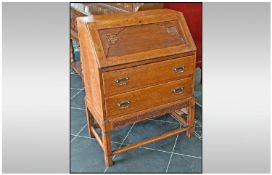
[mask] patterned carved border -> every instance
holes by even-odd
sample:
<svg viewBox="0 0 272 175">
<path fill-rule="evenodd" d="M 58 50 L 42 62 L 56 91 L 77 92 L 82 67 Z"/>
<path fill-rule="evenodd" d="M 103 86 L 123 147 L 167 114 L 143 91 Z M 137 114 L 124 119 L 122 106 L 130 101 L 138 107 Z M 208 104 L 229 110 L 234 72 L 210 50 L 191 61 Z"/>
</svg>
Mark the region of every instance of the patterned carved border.
<svg viewBox="0 0 272 175">
<path fill-rule="evenodd" d="M 190 102 L 188 99 L 188 101 L 181 103 L 172 105 L 172 106 L 158 110 L 150 112 L 145 113 L 143 114 L 130 117 L 114 121 L 111 121 L 111 128 L 118 128 L 132 124 L 135 122 L 139 122 L 147 119 L 152 118 L 163 115 L 169 113 L 170 113 L 178 109 L 180 109 L 184 107 L 186 107 L 190 105 L 189 102 Z"/>
</svg>

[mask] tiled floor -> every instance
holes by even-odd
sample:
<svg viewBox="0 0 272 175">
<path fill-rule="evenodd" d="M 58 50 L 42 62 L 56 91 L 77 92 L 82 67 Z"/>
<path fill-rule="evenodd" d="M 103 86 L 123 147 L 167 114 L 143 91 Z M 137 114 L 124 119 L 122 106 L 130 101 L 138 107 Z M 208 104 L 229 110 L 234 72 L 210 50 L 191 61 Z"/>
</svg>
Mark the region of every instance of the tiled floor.
<svg viewBox="0 0 272 175">
<path fill-rule="evenodd" d="M 186 137 L 185 133 L 154 143 L 147 145 L 141 147 L 113 157 L 114 166 L 107 168 L 104 164 L 103 153 L 99 145 L 95 139 L 89 137 L 87 131 L 85 113 L 85 107 L 83 99 L 85 94 L 80 77 L 72 71 L 71 76 L 71 142 L 70 150 L 71 148 L 71 172 L 74 173 L 86 172 L 90 173 L 94 172 L 107 173 L 113 172 L 120 173 L 128 172 L 132 173 L 149 172 L 166 173 L 201 173 L 202 169 L 202 116 L 201 107 L 196 104 L 195 136 L 191 138 Z M 113 149 L 136 142 L 140 140 L 158 135 L 162 133 L 182 126 L 170 116 L 162 116 L 132 125 L 111 132 L 112 146 Z M 195 92 L 199 97 L 201 100 L 201 92 Z M 201 91 L 201 87 L 196 87 L 196 89 Z"/>
</svg>

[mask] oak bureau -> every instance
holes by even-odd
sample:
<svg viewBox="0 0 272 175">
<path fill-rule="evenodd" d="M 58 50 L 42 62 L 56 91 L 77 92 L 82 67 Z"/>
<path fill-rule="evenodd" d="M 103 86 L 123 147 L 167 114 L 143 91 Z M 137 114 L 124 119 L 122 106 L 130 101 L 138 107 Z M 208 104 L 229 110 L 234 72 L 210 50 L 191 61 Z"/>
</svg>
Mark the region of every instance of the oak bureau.
<svg viewBox="0 0 272 175">
<path fill-rule="evenodd" d="M 193 135 L 195 102 L 194 95 L 194 73 L 196 58 L 196 48 L 184 17 L 182 13 L 167 9 L 160 9 L 158 10 L 149 10 L 140 12 L 106 15 L 97 15 L 77 18 L 78 33 L 81 50 L 83 80 L 86 94 L 85 101 L 89 133 L 91 137 L 95 137 L 102 148 L 104 152 L 105 165 L 112 166 L 112 156 L 141 146 L 185 132 L 189 138 Z M 149 139 L 114 150 L 112 150 L 110 139 L 110 132 L 114 129 L 165 114 L 169 114 L 185 126 L 180 128 Z M 183 108 L 188 108 L 188 115 L 185 117 L 180 115 L 179 110 Z M 101 128 L 102 134 L 102 139 L 97 133 L 96 128 Z"/>
</svg>

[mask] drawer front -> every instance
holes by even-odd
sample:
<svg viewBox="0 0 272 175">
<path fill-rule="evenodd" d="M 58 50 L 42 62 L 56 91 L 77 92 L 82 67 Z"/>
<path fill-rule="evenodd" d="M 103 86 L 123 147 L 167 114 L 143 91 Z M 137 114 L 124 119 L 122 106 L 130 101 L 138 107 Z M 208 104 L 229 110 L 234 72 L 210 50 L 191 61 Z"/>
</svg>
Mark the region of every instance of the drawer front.
<svg viewBox="0 0 272 175">
<path fill-rule="evenodd" d="M 128 68 L 115 71 L 105 72 L 102 75 L 103 79 L 104 91 L 106 96 L 121 93 L 132 90 L 145 87 L 149 85 L 156 85 L 154 84 L 165 82 L 170 80 L 179 79 L 187 75 L 193 74 L 194 68 L 194 61 L 195 57 L 193 56 L 184 57 L 155 63 L 154 63 Z"/>
<path fill-rule="evenodd" d="M 111 118 L 122 115 L 122 114 L 126 114 L 153 107 L 157 105 L 165 104 L 185 98 L 187 98 L 193 95 L 193 80 L 191 76 L 190 78 L 180 79 L 182 80 L 171 81 L 167 83 L 162 84 L 149 87 L 134 91 L 116 95 L 109 97 L 105 98 L 106 109 L 107 117 Z"/>
</svg>

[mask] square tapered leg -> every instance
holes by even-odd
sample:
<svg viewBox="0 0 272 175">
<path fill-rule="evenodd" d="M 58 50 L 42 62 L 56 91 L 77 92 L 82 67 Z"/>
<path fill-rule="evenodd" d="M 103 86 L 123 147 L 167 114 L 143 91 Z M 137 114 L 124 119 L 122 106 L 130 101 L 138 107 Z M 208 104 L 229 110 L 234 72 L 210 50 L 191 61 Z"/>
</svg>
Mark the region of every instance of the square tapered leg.
<svg viewBox="0 0 272 175">
<path fill-rule="evenodd" d="M 187 121 L 189 129 L 188 129 L 186 134 L 189 138 L 193 136 L 194 126 L 195 110 L 195 99 L 193 98 L 190 102 L 190 104 L 188 108 L 188 116 Z"/>
<path fill-rule="evenodd" d="M 103 144 L 104 154 L 105 165 L 108 166 L 112 166 L 113 162 L 112 161 L 112 151 L 110 137 L 110 132 L 108 132 L 102 131 L 102 140 Z"/>
</svg>

